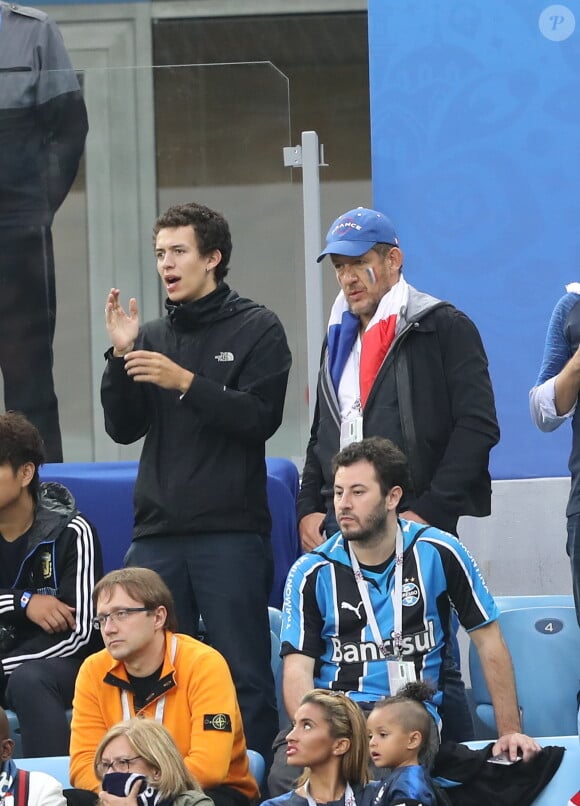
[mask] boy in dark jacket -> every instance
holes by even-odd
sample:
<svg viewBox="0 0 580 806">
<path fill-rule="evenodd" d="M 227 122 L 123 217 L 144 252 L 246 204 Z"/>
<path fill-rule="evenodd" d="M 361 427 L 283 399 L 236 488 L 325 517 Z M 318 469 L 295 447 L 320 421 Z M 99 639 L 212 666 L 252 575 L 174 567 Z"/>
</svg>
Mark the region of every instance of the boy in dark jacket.
<svg viewBox="0 0 580 806">
<path fill-rule="evenodd" d="M 196 635 L 201 613 L 210 643 L 227 659 L 237 691 L 248 746 L 269 758 L 278 720 L 270 662 L 271 644 L 267 607 L 271 580 L 270 516 L 266 493 L 265 443 L 280 427 L 291 357 L 282 325 L 273 312 L 231 290 L 225 282 L 232 246 L 228 223 L 221 214 L 200 204 L 175 205 L 156 220 L 154 231 L 157 270 L 167 294 L 166 316 L 141 325 L 135 298 L 130 299 L 128 313 L 121 307 L 118 288 L 110 291 L 104 308 L 110 345 L 101 390 L 107 432 L 117 443 L 128 444 L 145 437 L 135 489 L 135 525 L 132 544 L 125 559 L 126 565 L 147 567 L 158 572 L 174 595 L 180 632 Z"/>
</svg>

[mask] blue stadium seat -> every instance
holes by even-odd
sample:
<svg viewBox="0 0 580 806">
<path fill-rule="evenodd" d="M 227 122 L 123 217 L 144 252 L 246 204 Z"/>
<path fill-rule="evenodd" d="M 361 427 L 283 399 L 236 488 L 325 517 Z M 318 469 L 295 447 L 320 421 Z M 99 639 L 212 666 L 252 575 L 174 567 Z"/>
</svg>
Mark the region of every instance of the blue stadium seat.
<svg viewBox="0 0 580 806">
<path fill-rule="evenodd" d="M 494 599 L 500 611 L 527 608 L 531 607 L 554 606 L 574 607 L 573 594 L 548 594 L 546 595 L 516 595 L 494 596 Z"/>
<path fill-rule="evenodd" d="M 518 700 L 522 714 L 523 731 L 531 736 L 577 735 L 577 693 L 580 689 L 580 632 L 574 607 L 544 606 L 503 611 L 500 615 L 499 622 L 513 661 Z M 476 716 L 491 733 L 487 735 L 496 736 L 497 732 L 491 701 L 475 646 L 471 642 L 469 652 L 469 663 L 473 698 Z"/>
<path fill-rule="evenodd" d="M 133 502 L 133 492 L 138 464 L 137 460 L 114 462 L 80 462 L 45 464 L 40 471 L 41 481 L 56 481 L 65 485 L 72 492 L 78 507 L 97 529 L 102 544 L 104 568 L 106 572 L 121 567 L 131 540 L 134 519 Z M 288 458 L 266 458 L 268 503 L 272 518 L 271 542 L 274 562 L 274 575 L 270 603 L 276 607 L 280 606 L 286 577 L 291 566 L 300 555 L 301 550 L 296 521 L 296 500 L 299 484 L 299 474 L 296 466 Z"/>
<path fill-rule="evenodd" d="M 261 789 L 263 784 L 265 771 L 265 760 L 259 752 L 249 749 L 247 751 L 251 775 L 252 774 Z"/>
<path fill-rule="evenodd" d="M 24 770 L 44 772 L 52 776 L 60 782 L 64 788 L 69 788 L 71 785 L 69 781 L 69 756 L 56 756 L 54 757 L 23 758 L 15 759 L 16 766 Z"/>
<path fill-rule="evenodd" d="M 555 775 L 545 788 L 530 806 L 564 806 L 580 787 L 579 771 L 580 767 L 580 744 L 577 736 L 551 736 L 537 738 L 538 743 L 543 747 L 548 746 L 563 746 L 566 750 L 561 763 Z M 488 740 L 465 742 L 467 746 L 473 749 L 480 749 L 489 744 Z"/>
<path fill-rule="evenodd" d="M 270 608 L 271 640 L 272 644 L 271 667 L 275 683 L 276 697 L 280 730 L 286 727 L 290 722 L 283 703 L 282 686 L 283 661 L 280 655 L 280 650 L 279 627 L 277 632 L 274 631 L 278 617 L 275 613 L 272 618 L 272 612 L 273 608 Z M 278 611 L 280 617 L 281 619 L 281 613 Z"/>
<path fill-rule="evenodd" d="M 275 680 L 278 670 L 279 666 L 281 665 L 280 650 L 280 640 L 277 633 L 271 630 L 270 632 L 271 644 L 271 666 L 272 674 Z"/>
<path fill-rule="evenodd" d="M 269 613 L 270 629 L 279 637 L 281 632 L 282 616 L 282 612 L 277 608 L 270 606 L 268 609 Z"/>
</svg>

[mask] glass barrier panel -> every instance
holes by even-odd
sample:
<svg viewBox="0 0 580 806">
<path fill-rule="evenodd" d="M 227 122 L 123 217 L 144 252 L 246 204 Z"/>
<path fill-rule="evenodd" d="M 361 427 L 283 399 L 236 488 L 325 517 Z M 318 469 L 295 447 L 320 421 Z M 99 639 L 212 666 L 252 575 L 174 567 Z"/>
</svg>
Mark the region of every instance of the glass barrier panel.
<svg viewBox="0 0 580 806">
<path fill-rule="evenodd" d="M 288 169 L 283 167 L 282 148 L 290 144 L 290 121 L 287 78 L 270 62 L 149 68 L 88 69 L 78 76 L 69 70 L 0 72 L 1 127 L 0 132 L 0 306 L 0 366 L 6 407 L 23 410 L 41 429 L 50 448 L 49 459 L 58 459 L 55 397 L 56 393 L 65 461 L 137 459 L 140 445 L 118 446 L 105 434 L 99 392 L 105 352 L 109 345 L 104 323 L 105 300 L 110 287 L 120 288 L 122 304 L 136 297 L 142 322 L 163 314 L 163 299 L 152 247 L 152 228 L 155 217 L 171 205 L 193 200 L 223 212 L 231 227 L 233 252 L 227 281 L 235 290 L 274 310 L 284 325 L 294 358 L 282 427 L 268 443 L 268 454 L 299 459 L 306 444 L 309 424 L 306 398 L 305 319 L 303 292 L 301 194 Z M 85 108 L 89 129 L 82 158 L 86 122 Z"/>
</svg>

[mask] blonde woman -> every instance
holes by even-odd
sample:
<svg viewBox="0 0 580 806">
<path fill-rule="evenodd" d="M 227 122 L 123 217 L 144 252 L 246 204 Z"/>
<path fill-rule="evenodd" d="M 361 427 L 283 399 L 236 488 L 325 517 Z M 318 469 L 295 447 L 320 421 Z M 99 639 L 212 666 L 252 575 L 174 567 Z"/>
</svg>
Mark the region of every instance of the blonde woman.
<svg viewBox="0 0 580 806">
<path fill-rule="evenodd" d="M 100 803 L 104 806 L 213 806 L 213 801 L 206 795 L 187 769 L 171 736 L 164 726 L 153 720 L 135 718 L 117 724 L 107 732 L 97 748 L 94 763 L 94 770 L 102 785 L 102 790 L 99 794 Z"/>
<path fill-rule="evenodd" d="M 364 716 L 358 705 L 341 693 L 316 688 L 306 694 L 295 714 L 292 731 L 287 735 L 287 761 L 289 765 L 305 768 L 297 782 L 295 790 L 265 802 L 261 806 L 313 806 L 317 804 L 331 804 L 335 806 L 364 806 L 371 800 L 376 788 L 372 785 L 366 786 L 368 782 L 368 735 Z"/>
</svg>

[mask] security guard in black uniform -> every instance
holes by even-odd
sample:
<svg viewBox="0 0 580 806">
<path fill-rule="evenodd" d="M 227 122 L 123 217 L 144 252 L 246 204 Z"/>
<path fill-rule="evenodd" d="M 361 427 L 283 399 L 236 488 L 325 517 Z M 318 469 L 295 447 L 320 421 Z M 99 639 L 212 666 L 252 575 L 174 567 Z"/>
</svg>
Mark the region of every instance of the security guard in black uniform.
<svg viewBox="0 0 580 806">
<path fill-rule="evenodd" d="M 56 315 L 55 275 L 51 231 L 53 217 L 68 193 L 76 175 L 88 129 L 87 113 L 78 82 L 57 26 L 44 12 L 33 8 L 0 1 L 0 368 L 3 378 L 6 410 L 20 410 L 40 431 L 45 443 L 48 461 L 62 461 L 62 447 L 57 404 L 52 374 L 53 358 L 52 349 Z"/>
</svg>

